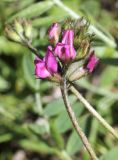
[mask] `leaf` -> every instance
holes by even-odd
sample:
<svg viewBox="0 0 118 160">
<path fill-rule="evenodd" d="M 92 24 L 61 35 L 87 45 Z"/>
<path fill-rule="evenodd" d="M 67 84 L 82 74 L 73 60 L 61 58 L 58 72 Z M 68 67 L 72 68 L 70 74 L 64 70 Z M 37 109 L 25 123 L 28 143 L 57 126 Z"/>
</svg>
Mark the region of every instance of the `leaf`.
<svg viewBox="0 0 118 160">
<path fill-rule="evenodd" d="M 23 148 L 30 151 L 39 153 L 44 154 L 52 154 L 54 151 L 52 148 L 42 141 L 38 140 L 39 141 L 28 140 L 30 139 L 23 139 L 25 140 L 21 140 L 19 143 Z"/>
<path fill-rule="evenodd" d="M 5 107 L 0 104 L 0 117 L 2 115 L 6 118 L 12 120 L 16 119 L 15 118 L 14 114 L 13 116 L 11 112 L 10 114 L 9 111 L 5 109 Z"/>
<path fill-rule="evenodd" d="M 50 130 L 48 121 L 47 120 L 43 118 L 39 118 L 36 123 L 29 124 L 28 127 L 30 130 L 38 135 L 40 134 L 41 135 L 45 134 L 49 134 Z"/>
<path fill-rule="evenodd" d="M 69 138 L 67 145 L 67 148 L 66 149 L 68 154 L 71 155 L 75 154 L 75 153 L 81 149 L 83 145 L 82 144 L 81 140 L 76 132 L 77 131 L 73 131 L 70 137 Z"/>
<path fill-rule="evenodd" d="M 53 101 L 46 106 L 44 110 L 44 114 L 48 116 L 49 117 L 57 115 L 63 111 L 65 110 L 64 103 L 63 104 L 63 99 L 61 98 L 57 100 L 55 100 Z M 75 101 L 75 97 L 73 96 L 71 96 L 70 99 L 72 103 Z"/>
<path fill-rule="evenodd" d="M 10 20 L 14 19 L 16 17 L 24 17 L 31 18 L 36 17 L 42 14 L 51 8 L 53 4 L 53 2 L 49 1 L 43 1 L 45 2 L 41 2 L 33 4 L 26 8 L 17 13 L 12 17 L 11 18 Z"/>
<path fill-rule="evenodd" d="M 118 58 L 104 58 L 100 60 L 102 61 L 101 62 L 109 65 L 118 66 Z"/>
<path fill-rule="evenodd" d="M 27 83 L 30 87 L 36 91 L 40 90 L 39 89 L 39 87 L 36 82 L 39 81 L 39 78 L 38 80 L 35 78 L 34 71 L 34 67 L 33 63 L 34 63 L 31 55 L 30 57 L 29 54 L 25 54 L 23 58 L 22 65 L 23 67 L 24 77 Z"/>
<path fill-rule="evenodd" d="M 8 133 L 6 134 L 0 135 L 0 143 L 6 142 L 12 139 L 12 134 Z"/>
<path fill-rule="evenodd" d="M 3 91 L 9 88 L 10 86 L 9 82 L 7 82 L 4 78 L 0 77 L 0 91 Z"/>
<path fill-rule="evenodd" d="M 73 155 L 79 151 L 80 151 L 83 145 L 81 140 L 79 136 L 76 131 L 73 131 L 69 138 L 66 148 L 66 150 L 69 155 Z M 83 130 L 84 132 L 85 129 L 88 116 L 84 116 L 81 120 L 81 124 L 79 119 L 79 123 L 81 127 Z"/>
<path fill-rule="evenodd" d="M 115 102 L 113 98 L 109 97 L 104 97 L 102 98 L 97 102 L 98 108 L 102 115 L 106 115 L 110 112 L 112 111 L 110 109 L 112 108 L 110 108 L 114 103 Z"/>
<path fill-rule="evenodd" d="M 103 88 L 108 88 L 109 90 L 112 86 L 113 88 L 113 85 L 118 76 L 118 68 L 117 67 L 109 66 L 103 71 L 103 72 L 101 76 L 100 82 L 100 86 Z M 110 75 L 107 79 L 107 76 L 106 75 Z"/>
<path fill-rule="evenodd" d="M 82 78 L 84 79 L 80 79 L 78 82 L 78 85 L 96 94 L 98 94 L 104 96 L 110 97 L 114 99 L 115 100 L 117 100 L 118 94 L 117 93 L 113 93 L 113 92 L 107 89 L 103 88 L 99 86 L 100 87 L 95 87 L 97 86 L 91 84 L 86 80 L 88 79 Z"/>
<path fill-rule="evenodd" d="M 47 115 L 49 117 L 57 115 L 64 110 L 64 104 L 62 98 L 61 98 L 57 100 L 55 100 L 53 101 L 46 106 L 44 110 L 44 115 Z"/>
<path fill-rule="evenodd" d="M 110 151 L 100 158 L 100 160 L 117 160 L 118 158 L 118 146 L 115 147 L 110 150 Z"/>
<path fill-rule="evenodd" d="M 107 58 L 111 58 L 115 56 L 117 54 L 115 49 L 111 47 L 106 46 L 102 46 L 100 43 L 99 45 L 95 46 L 95 51 L 99 58 L 100 57 L 101 58 L 100 61 L 101 62 L 104 62 L 102 61 L 101 60 L 103 57 L 103 59 Z"/>
<path fill-rule="evenodd" d="M 60 114 L 55 121 L 55 125 L 59 131 L 60 133 L 64 133 L 65 132 L 71 128 L 72 128 L 72 122 L 71 122 L 66 110 L 61 113 Z M 73 105 L 73 109 L 77 117 L 79 117 L 82 112 L 84 108 L 83 108 L 82 104 L 78 103 L 74 104 Z"/>
<path fill-rule="evenodd" d="M 60 150 L 64 149 L 64 141 L 62 136 L 59 132 L 56 125 L 55 126 L 54 122 L 51 121 L 51 134 L 55 142 L 59 149 L 62 149 Z"/>
<path fill-rule="evenodd" d="M 20 44 L 12 42 L 6 39 L 5 37 L 1 36 L 0 37 L 0 55 L 2 53 L 8 55 L 17 55 L 22 53 L 26 53 L 27 49 L 26 48 L 21 46 Z"/>
<path fill-rule="evenodd" d="M 80 9 L 85 10 L 83 11 L 88 13 L 89 11 L 89 14 L 93 16 L 97 16 L 99 14 L 100 10 L 100 5 L 99 1 L 91 0 L 87 1 L 85 1 L 81 4 Z M 94 8 L 94 9 L 93 10 L 93 8 Z"/>
</svg>

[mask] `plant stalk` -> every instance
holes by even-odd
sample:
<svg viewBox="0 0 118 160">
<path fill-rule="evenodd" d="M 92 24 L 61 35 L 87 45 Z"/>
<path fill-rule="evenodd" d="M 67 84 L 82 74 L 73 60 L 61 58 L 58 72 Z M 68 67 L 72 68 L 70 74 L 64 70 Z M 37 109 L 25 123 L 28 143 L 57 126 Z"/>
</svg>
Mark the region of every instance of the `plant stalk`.
<svg viewBox="0 0 118 160">
<path fill-rule="evenodd" d="M 68 99 L 67 87 L 66 82 L 66 78 L 64 78 L 63 82 L 62 80 L 61 89 L 62 95 L 66 109 L 71 120 L 71 122 L 72 122 L 75 129 L 77 133 L 80 137 L 83 143 L 89 154 L 91 158 L 91 160 L 98 160 L 95 153 L 92 148 L 88 141 L 87 137 L 86 136 L 80 127 L 77 121 L 77 119 L 74 112 L 73 111 L 71 107 L 71 105 Z"/>
<path fill-rule="evenodd" d="M 112 127 L 102 118 L 99 114 L 89 103 L 79 92 L 76 88 L 77 88 L 77 85 L 73 83 L 70 88 L 70 89 L 72 92 L 73 93 L 74 93 L 80 102 L 84 104 L 84 105 L 95 118 L 109 131 L 116 139 L 118 139 L 118 135 Z"/>
<path fill-rule="evenodd" d="M 23 45 L 29 49 L 35 56 L 40 58 L 38 52 L 38 50 L 32 46 L 32 44 L 28 42 L 24 41 Z"/>
</svg>

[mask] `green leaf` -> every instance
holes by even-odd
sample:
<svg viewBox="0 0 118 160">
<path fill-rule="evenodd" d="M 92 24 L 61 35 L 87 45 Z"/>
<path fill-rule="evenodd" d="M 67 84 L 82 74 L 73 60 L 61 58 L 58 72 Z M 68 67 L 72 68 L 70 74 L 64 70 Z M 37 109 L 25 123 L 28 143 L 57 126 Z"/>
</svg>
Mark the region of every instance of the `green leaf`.
<svg viewBox="0 0 118 160">
<path fill-rule="evenodd" d="M 64 106 L 64 104 L 62 98 L 60 98 L 60 99 L 52 101 L 51 103 L 47 103 L 49 104 L 45 107 L 44 111 L 44 115 L 46 115 L 50 117 L 53 116 L 57 115 L 65 109 Z"/>
<path fill-rule="evenodd" d="M 6 142 L 12 139 L 12 134 L 8 133 L 6 134 L 0 135 L 0 143 Z"/>
<path fill-rule="evenodd" d="M 83 146 L 81 140 L 76 132 L 77 131 L 73 131 L 70 137 L 69 138 L 67 145 L 67 148 L 66 149 L 68 154 L 71 155 L 75 154 L 77 151 L 81 150 L 82 146 Z"/>
<path fill-rule="evenodd" d="M 40 80 L 38 79 L 36 79 L 34 73 L 34 67 L 33 62 L 34 64 L 32 56 L 28 54 L 25 54 L 23 58 L 22 64 L 23 66 L 24 77 L 27 83 L 30 87 L 36 91 L 37 90 L 39 90 L 39 87 L 36 82 Z"/>
<path fill-rule="evenodd" d="M 109 65 L 118 66 L 118 58 L 104 58 L 100 60 L 102 61 L 101 62 Z"/>
<path fill-rule="evenodd" d="M 58 129 L 60 133 L 64 133 L 65 132 L 71 128 L 72 128 L 72 122 L 71 122 L 67 112 L 66 110 L 61 113 L 59 115 L 55 121 L 55 126 L 57 126 L 57 130 Z M 73 105 L 73 109 L 77 117 L 79 117 L 83 110 L 84 109 L 82 104 L 78 103 L 74 104 Z"/>
<path fill-rule="evenodd" d="M 28 127 L 30 130 L 38 135 L 40 134 L 41 135 L 45 134 L 49 134 L 50 130 L 48 121 L 45 119 L 42 118 L 38 119 L 39 120 L 35 123 L 29 124 Z"/>
<path fill-rule="evenodd" d="M 6 39 L 5 37 L 1 36 L 0 39 L 0 54 L 3 53 L 7 55 L 17 55 L 22 53 L 26 53 L 27 49 L 19 44 L 17 43 L 12 42 Z"/>
<path fill-rule="evenodd" d="M 0 91 L 3 91 L 9 88 L 10 86 L 9 82 L 7 82 L 4 78 L 0 77 Z"/>
<path fill-rule="evenodd" d="M 53 4 L 53 2 L 49 1 L 43 1 L 45 2 L 41 2 L 33 4 L 26 8 L 17 13 L 12 17 L 11 18 L 10 20 L 14 19 L 16 17 L 24 17 L 31 18 L 36 17 L 42 14 L 51 8 Z"/>
<path fill-rule="evenodd" d="M 118 158 L 118 146 L 115 147 L 110 150 L 110 151 L 100 158 L 100 160 L 117 160 Z"/>
<path fill-rule="evenodd" d="M 114 103 L 115 102 L 113 98 L 111 97 L 104 97 L 102 98 L 97 102 L 98 108 L 102 115 L 108 114 L 108 113 L 112 111 L 110 109 L 112 108 L 110 108 Z"/>
<path fill-rule="evenodd" d="M 79 151 L 80 151 L 83 145 L 81 140 L 79 136 L 76 131 L 73 131 L 69 138 L 66 148 L 66 150 L 69 155 L 73 155 Z M 80 126 L 83 130 L 84 132 L 85 129 L 88 116 L 89 115 L 85 116 L 80 120 L 79 118 L 79 122 Z"/>
<path fill-rule="evenodd" d="M 62 20 L 63 17 L 63 20 L 66 16 L 65 14 L 65 16 L 61 14 L 63 16 L 58 15 L 58 16 L 49 15 L 51 16 L 42 17 L 35 19 L 32 21 L 32 25 L 35 27 L 40 27 L 46 25 L 44 26 L 51 24 L 53 22 Z"/>
<path fill-rule="evenodd" d="M 87 1 L 82 1 L 84 2 L 80 5 L 80 9 L 84 10 L 85 12 L 90 14 L 91 16 L 95 16 L 99 14 L 100 10 L 100 5 L 99 1 L 91 0 Z M 93 10 L 93 8 L 94 8 L 94 9 Z"/>
<path fill-rule="evenodd" d="M 53 101 L 46 106 L 44 110 L 44 114 L 48 116 L 49 117 L 57 115 L 63 111 L 65 110 L 65 105 L 64 107 L 63 99 L 61 98 L 57 100 L 55 100 Z M 73 96 L 71 96 L 70 99 L 72 103 L 75 101 L 75 97 Z"/>
<path fill-rule="evenodd" d="M 52 148 L 42 141 L 38 140 L 39 141 L 28 140 L 30 139 L 23 139 L 25 140 L 21 140 L 19 143 L 23 148 L 30 151 L 39 153 L 44 154 L 52 154 L 54 151 Z"/>
<path fill-rule="evenodd" d="M 97 46 L 95 46 L 95 51 L 97 55 L 101 58 L 100 61 L 101 62 L 102 62 L 101 59 L 104 58 L 110 58 L 114 57 L 117 53 L 115 49 L 111 47 L 99 45 Z"/>
<path fill-rule="evenodd" d="M 116 100 L 117 100 L 118 94 L 117 93 L 113 93 L 113 92 L 105 88 L 99 87 L 101 86 L 97 87 L 94 85 L 93 85 L 90 83 L 89 82 L 86 78 L 82 78 L 84 79 L 80 79 L 78 82 L 78 85 L 96 94 L 98 94 L 104 96 L 110 97 L 115 99 Z"/>
<path fill-rule="evenodd" d="M 62 149 L 60 150 L 64 149 L 64 141 L 62 136 L 59 132 L 57 128 L 57 127 L 54 122 L 51 121 L 51 134 L 55 142 L 59 149 Z"/>
<path fill-rule="evenodd" d="M 109 88 L 113 87 L 114 81 L 117 79 L 118 75 L 118 67 L 108 66 L 103 72 L 101 76 L 100 83 L 101 87 L 111 89 Z M 110 75 L 107 79 L 107 76 L 106 75 Z"/>
</svg>

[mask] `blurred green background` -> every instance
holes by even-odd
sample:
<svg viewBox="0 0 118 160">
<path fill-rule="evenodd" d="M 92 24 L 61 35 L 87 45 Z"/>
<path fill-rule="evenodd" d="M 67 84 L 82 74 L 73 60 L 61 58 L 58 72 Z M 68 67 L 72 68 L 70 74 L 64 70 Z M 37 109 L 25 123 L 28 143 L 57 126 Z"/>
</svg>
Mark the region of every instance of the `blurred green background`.
<svg viewBox="0 0 118 160">
<path fill-rule="evenodd" d="M 47 29 L 51 24 L 52 22 L 63 21 L 66 17 L 73 16 L 70 11 L 68 13 L 63 7 L 69 7 L 70 10 L 81 16 L 86 17 L 95 27 L 99 29 L 101 34 L 106 36 L 108 43 L 104 43 L 104 38 L 96 36 L 96 40 L 93 45 L 97 55 L 101 60 L 94 73 L 86 78 L 84 78 L 77 82 L 79 84 L 81 92 L 100 114 L 106 119 L 108 123 L 112 125 L 115 130 L 118 131 L 118 0 L 62 0 L 63 6 L 54 5 L 54 1 L 26 0 L 0 0 L 0 160 L 89 160 L 89 157 L 76 133 L 73 129 L 72 125 L 66 112 L 64 106 L 61 96 L 60 90 L 58 86 L 47 81 L 36 80 L 34 74 L 33 56 L 32 56 L 30 51 L 19 44 L 7 40 L 4 33 L 5 25 L 12 21 L 17 17 L 23 17 L 31 19 L 33 27 L 33 45 L 39 50 L 42 55 L 45 53 L 48 43 L 47 38 Z M 118 141 L 113 138 L 112 135 L 107 132 L 96 119 L 92 117 L 82 104 L 77 101 L 76 97 L 70 94 L 70 99 L 77 116 L 82 127 L 92 145 L 100 160 L 118 160 Z M 112 43 L 116 45 L 110 45 Z"/>
</svg>

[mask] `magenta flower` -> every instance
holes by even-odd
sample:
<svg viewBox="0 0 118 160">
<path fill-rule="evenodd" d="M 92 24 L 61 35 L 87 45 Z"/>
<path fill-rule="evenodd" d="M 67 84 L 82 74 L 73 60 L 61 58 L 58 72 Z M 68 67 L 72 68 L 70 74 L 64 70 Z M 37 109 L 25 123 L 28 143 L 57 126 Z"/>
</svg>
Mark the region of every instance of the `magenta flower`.
<svg viewBox="0 0 118 160">
<path fill-rule="evenodd" d="M 67 44 L 73 46 L 74 36 L 74 31 L 72 30 L 65 30 L 63 34 L 62 42 L 63 44 Z"/>
<path fill-rule="evenodd" d="M 88 58 L 86 63 L 85 64 L 84 68 L 86 69 L 91 73 L 93 71 L 99 60 L 96 56 L 95 57 L 94 51 L 92 51 Z"/>
<path fill-rule="evenodd" d="M 58 64 L 56 59 L 53 53 L 52 48 L 51 46 L 48 46 L 48 48 L 45 58 L 45 63 L 46 67 L 51 74 L 54 75 L 52 74 L 57 73 L 58 68 Z"/>
<path fill-rule="evenodd" d="M 58 23 L 54 23 L 49 29 L 48 31 L 48 35 L 51 42 L 56 44 L 59 40 L 59 36 L 61 31 L 61 28 L 59 24 Z"/>
<path fill-rule="evenodd" d="M 74 44 L 78 45 L 76 44 L 78 43 L 74 43 L 74 39 L 79 41 L 79 35 L 77 35 L 76 29 L 72 29 L 70 24 L 68 25 L 68 29 L 66 29 L 62 30 L 60 25 L 59 23 L 55 23 L 49 28 L 48 33 L 49 39 L 52 44 L 52 46 L 48 46 L 46 54 L 43 59 L 37 58 L 36 58 L 34 62 L 35 64 L 35 74 L 37 78 L 41 78 L 43 79 L 47 78 L 52 81 L 61 83 L 62 78 L 62 74 L 66 74 L 65 70 L 64 69 L 67 64 L 68 64 L 69 67 L 66 69 L 71 70 L 71 67 L 73 66 L 69 66 L 73 63 L 76 56 L 76 51 L 74 47 Z M 75 75 L 73 76 L 72 74 L 71 79 L 72 80 L 76 80 L 85 75 L 86 75 L 87 72 L 91 73 L 94 69 L 97 63 L 98 63 L 98 59 L 95 55 L 94 52 L 95 51 L 91 52 L 87 59 L 84 60 L 84 56 L 82 57 L 83 59 L 83 64 L 77 67 L 81 67 L 79 68 L 81 69 L 78 68 L 78 71 L 76 70 L 77 73 L 71 73 Z M 76 48 L 80 47 L 79 48 L 83 51 L 82 52 L 81 54 L 85 55 L 84 54 L 86 47 L 87 46 L 81 45 L 81 41 Z M 86 41 L 89 43 L 85 35 L 85 43 Z M 77 57 L 76 60 L 77 61 L 82 60 Z M 68 73 L 71 71 L 67 71 Z M 61 39 L 61 40 L 58 39 L 62 38 Z M 60 35 L 61 33 L 61 37 Z"/>
<path fill-rule="evenodd" d="M 34 62 L 35 64 L 35 74 L 37 78 L 47 78 L 51 76 L 51 75 L 47 69 L 45 65 L 45 61 L 40 59 L 37 57 Z"/>
<path fill-rule="evenodd" d="M 52 49 L 50 45 L 47 50 L 47 52 L 44 58 L 43 59 L 43 60 L 37 57 L 34 62 L 35 64 L 35 74 L 37 78 L 48 78 L 52 76 L 56 73 L 57 73 L 58 66 L 57 61 L 52 51 Z"/>
<path fill-rule="evenodd" d="M 55 52 L 54 50 L 55 54 L 56 55 L 63 61 L 67 62 L 74 59 L 76 55 L 76 52 L 74 48 L 72 48 L 74 47 L 66 44 L 60 43 L 58 43 L 55 48 Z"/>
<path fill-rule="evenodd" d="M 57 43 L 57 44 L 54 51 L 55 52 L 55 56 L 56 55 L 63 61 L 67 62 L 74 59 L 76 55 L 76 52 L 73 45 L 74 37 L 74 31 L 72 30 L 65 30 L 63 34 L 62 42 L 61 43 Z"/>
</svg>

